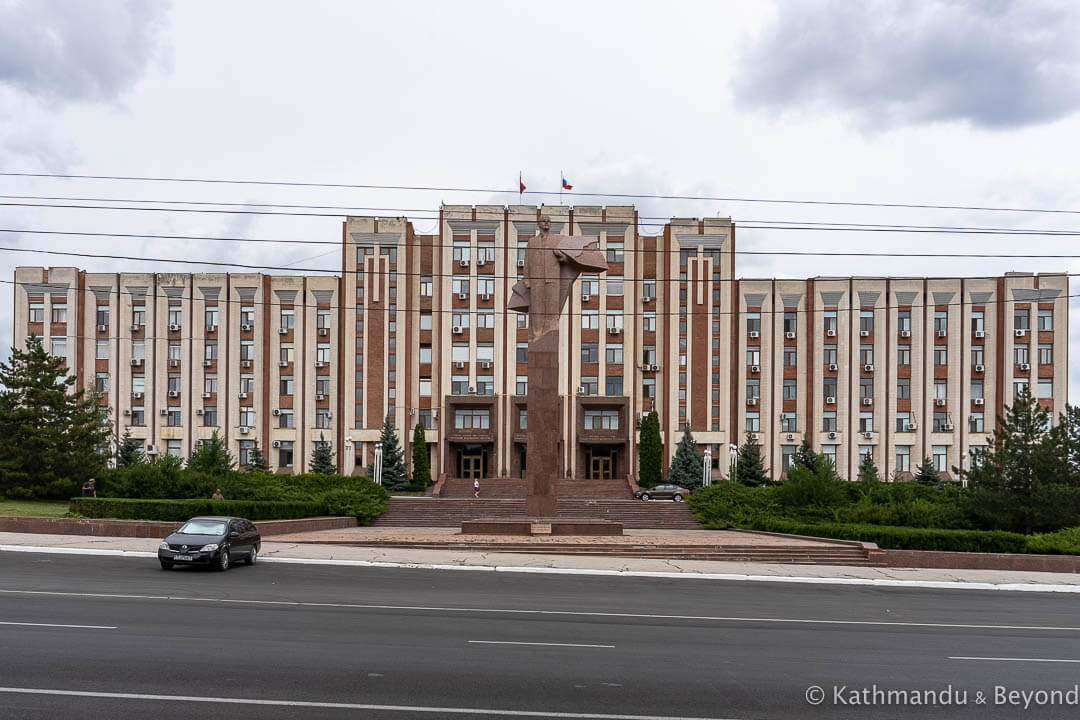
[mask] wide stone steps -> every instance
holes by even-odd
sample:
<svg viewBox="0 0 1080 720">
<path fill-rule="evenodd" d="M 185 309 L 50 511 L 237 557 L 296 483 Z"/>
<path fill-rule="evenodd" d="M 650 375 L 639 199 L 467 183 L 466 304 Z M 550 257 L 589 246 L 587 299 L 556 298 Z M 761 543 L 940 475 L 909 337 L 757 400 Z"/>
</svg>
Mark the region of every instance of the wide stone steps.
<svg viewBox="0 0 1080 720">
<path fill-rule="evenodd" d="M 485 517 L 523 516 L 525 512 L 525 501 L 521 499 L 427 498 L 402 497 L 389 499 L 389 509 L 374 524 L 378 527 L 458 527 L 463 521 Z M 686 504 L 662 501 L 607 500 L 560 498 L 556 515 L 561 518 L 597 518 L 621 522 L 626 529 L 702 529 Z"/>
<path fill-rule="evenodd" d="M 625 479 L 594 480 L 572 479 L 558 480 L 556 492 L 559 497 L 572 498 L 615 499 L 632 499 L 632 493 Z M 482 499 L 523 499 L 526 494 L 526 483 L 524 479 L 516 478 L 489 478 L 480 480 L 480 495 Z M 442 486 L 440 498 L 472 498 L 474 493 L 473 481 L 462 478 L 447 478 Z"/>
</svg>

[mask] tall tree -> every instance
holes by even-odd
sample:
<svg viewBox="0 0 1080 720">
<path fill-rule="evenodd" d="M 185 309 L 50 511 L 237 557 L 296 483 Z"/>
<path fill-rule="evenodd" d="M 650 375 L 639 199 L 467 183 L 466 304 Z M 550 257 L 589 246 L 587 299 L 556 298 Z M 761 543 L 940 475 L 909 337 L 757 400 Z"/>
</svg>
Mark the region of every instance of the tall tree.
<svg viewBox="0 0 1080 720">
<path fill-rule="evenodd" d="M 332 451 L 329 444 L 325 440 L 324 434 L 320 432 L 320 440 L 313 449 L 310 462 L 310 472 L 315 473 L 329 475 L 336 474 L 337 470 Z"/>
<path fill-rule="evenodd" d="M 769 482 L 770 476 L 761 451 L 761 447 L 752 433 L 748 433 L 745 441 L 738 451 L 738 459 L 733 479 L 745 485 L 752 486 L 762 486 Z"/>
<path fill-rule="evenodd" d="M 663 447 L 660 435 L 659 419 L 656 411 L 651 411 L 642 419 L 639 437 L 638 451 L 639 455 L 638 462 L 639 471 L 638 484 L 643 487 L 654 487 L 662 482 Z"/>
<path fill-rule="evenodd" d="M 404 461 L 404 453 L 392 417 L 388 415 L 383 425 L 379 440 L 382 444 L 382 485 L 389 490 L 408 490 L 409 482 Z"/>
<path fill-rule="evenodd" d="M 681 439 L 678 444 L 668 472 L 668 482 L 674 484 L 691 489 L 701 486 L 703 481 L 703 456 L 698 452 L 696 443 L 688 425 L 686 425 Z"/>
<path fill-rule="evenodd" d="M 816 474 L 823 467 L 823 460 L 822 456 L 813 451 L 808 438 L 804 438 L 802 443 L 794 455 L 793 460 L 793 464 L 807 469 Z"/>
<path fill-rule="evenodd" d="M 425 490 L 431 483 L 430 459 L 428 447 L 426 440 L 426 431 L 422 422 L 418 422 L 414 428 L 412 443 L 412 488 L 419 490 Z"/>
<path fill-rule="evenodd" d="M 143 462 L 144 458 L 142 441 L 131 436 L 130 428 L 125 428 L 123 435 L 117 444 L 116 467 L 126 467 Z"/>
<path fill-rule="evenodd" d="M 234 468 L 235 462 L 222 438 L 215 429 L 210 437 L 197 444 L 195 449 L 187 460 L 187 469 L 205 473 L 216 476 L 224 476 Z"/>
<path fill-rule="evenodd" d="M 0 436 L 5 440 L 0 446 L 0 494 L 16 492 L 25 497 L 71 498 L 82 482 L 105 470 L 110 454 L 109 408 L 100 404 L 99 395 L 75 387 L 75 377 L 70 375 L 62 359 L 53 357 L 45 351 L 40 338 L 30 337 L 25 351 L 14 348 L 10 362 L 0 364 Z"/>
<path fill-rule="evenodd" d="M 859 479 L 863 482 L 870 483 L 880 481 L 880 475 L 877 467 L 874 462 L 871 454 L 865 454 L 862 458 L 858 470 Z"/>
<path fill-rule="evenodd" d="M 271 467 L 263 452 L 259 445 L 258 441 L 255 441 L 254 445 L 248 453 L 245 469 L 251 472 L 271 472 Z"/>
<path fill-rule="evenodd" d="M 918 483 L 926 485 L 938 485 L 940 482 L 940 477 L 934 465 L 933 460 L 929 457 L 924 457 L 923 461 L 917 466 L 914 479 Z"/>
</svg>

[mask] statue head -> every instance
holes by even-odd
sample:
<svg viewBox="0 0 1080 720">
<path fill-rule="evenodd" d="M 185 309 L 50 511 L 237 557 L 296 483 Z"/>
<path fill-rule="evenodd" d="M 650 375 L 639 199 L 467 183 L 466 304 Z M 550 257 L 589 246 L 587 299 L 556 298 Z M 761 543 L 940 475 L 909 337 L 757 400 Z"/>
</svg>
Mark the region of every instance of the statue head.
<svg viewBox="0 0 1080 720">
<path fill-rule="evenodd" d="M 550 232 L 551 226 L 551 220 L 550 216 L 546 215 L 541 215 L 538 221 L 538 226 L 541 232 L 545 233 Z"/>
</svg>

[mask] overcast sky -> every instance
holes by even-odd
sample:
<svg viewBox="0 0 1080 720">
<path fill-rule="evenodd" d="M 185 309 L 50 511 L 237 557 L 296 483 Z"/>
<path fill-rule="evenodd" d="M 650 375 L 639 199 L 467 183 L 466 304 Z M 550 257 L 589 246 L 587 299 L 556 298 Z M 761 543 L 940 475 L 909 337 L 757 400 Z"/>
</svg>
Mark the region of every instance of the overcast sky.
<svg viewBox="0 0 1080 720">
<path fill-rule="evenodd" d="M 530 190 L 558 191 L 560 169 L 578 191 L 989 206 L 1073 210 L 1069 213 L 1009 213 L 732 202 L 637 201 L 642 216 L 732 216 L 736 221 L 777 220 L 1062 229 L 1080 228 L 1080 163 L 1075 162 L 1080 113 L 1080 5 L 1069 1 L 893 2 L 443 2 L 101 2 L 94 0 L 0 0 L 0 171 L 488 188 L 514 188 L 520 169 Z M 517 202 L 514 195 L 0 178 L 0 194 L 321 205 L 415 209 L 417 230 L 430 233 L 439 203 Z M 0 207 L 0 228 L 281 238 L 338 242 L 341 219 Z M 0 233 L 1 246 L 338 270 L 341 253 L 332 245 L 302 246 L 65 237 Z M 740 250 L 993 252 L 1069 253 L 1074 239 L 742 229 Z M 740 256 L 736 271 L 741 278 L 860 274 L 985 276 L 1010 271 L 1077 271 L 1074 260 L 807 258 Z M 0 277 L 10 279 L 15 265 L 73 265 L 92 271 L 214 269 L 0 251 Z M 10 308 L 0 316 L 0 355 L 7 358 L 12 334 Z M 1072 303 L 1072 350 L 1080 340 L 1079 303 Z M 1072 371 L 1072 398 L 1080 388 L 1080 373 Z M 557 202 L 557 196 L 530 196 L 529 202 Z"/>
</svg>

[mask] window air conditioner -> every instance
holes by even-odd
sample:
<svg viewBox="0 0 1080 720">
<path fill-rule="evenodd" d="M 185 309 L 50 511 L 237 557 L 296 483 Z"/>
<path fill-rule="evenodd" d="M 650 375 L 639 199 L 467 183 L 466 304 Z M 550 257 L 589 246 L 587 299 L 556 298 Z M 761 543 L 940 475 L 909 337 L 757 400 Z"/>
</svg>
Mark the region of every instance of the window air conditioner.
<svg viewBox="0 0 1080 720">
<path fill-rule="evenodd" d="M 248 332 L 252 330 L 253 326 L 250 324 L 242 324 L 240 328 L 242 332 Z"/>
<path fill-rule="evenodd" d="M 899 335 L 903 338 L 910 338 L 911 336 L 911 331 L 909 330 L 900 330 Z"/>
<path fill-rule="evenodd" d="M 943 423 L 941 426 L 941 430 L 944 432 L 952 432 L 955 426 L 951 423 Z"/>
<path fill-rule="evenodd" d="M 974 398 L 973 401 L 975 405 L 980 406 L 984 406 L 985 402 L 984 398 Z"/>
<path fill-rule="evenodd" d="M 289 328 L 284 327 L 280 327 L 278 330 L 279 334 L 283 335 L 288 333 L 289 332 Z"/>
<path fill-rule="evenodd" d="M 974 369 L 976 373 L 980 373 L 984 372 L 985 368 L 985 366 L 981 364 L 974 365 Z"/>
<path fill-rule="evenodd" d="M 1018 368 L 1022 371 L 1029 371 L 1031 367 L 1029 363 L 1021 363 Z"/>
<path fill-rule="evenodd" d="M 826 330 L 826 336 L 829 337 L 836 337 L 837 333 L 838 332 L 834 329 L 830 329 Z"/>
<path fill-rule="evenodd" d="M 943 338 L 947 337 L 947 331 L 945 330 L 937 330 L 935 335 L 939 338 Z"/>
<path fill-rule="evenodd" d="M 169 324 L 168 326 L 168 330 L 172 332 L 180 331 L 182 325 L 178 324 Z"/>
<path fill-rule="evenodd" d="M 167 416 L 169 411 L 165 408 L 161 408 L 159 411 L 159 415 L 163 416 Z"/>
<path fill-rule="evenodd" d="M 476 394 L 476 390 L 475 386 L 469 386 L 468 391 L 469 394 Z"/>
<path fill-rule="evenodd" d="M 1026 333 L 1026 329 L 1015 329 L 1014 333 L 1015 337 L 1025 337 Z"/>
<path fill-rule="evenodd" d="M 747 399 L 747 405 L 753 406 L 758 404 L 758 398 L 756 397 L 750 397 L 748 398 Z"/>
<path fill-rule="evenodd" d="M 863 367 L 864 372 L 873 372 L 874 370 L 874 365 L 872 364 L 865 364 Z"/>
<path fill-rule="evenodd" d="M 281 441 L 277 440 L 273 440 L 275 441 L 272 441 L 272 447 L 276 448 L 280 448 L 281 444 Z"/>
<path fill-rule="evenodd" d="M 213 360 L 209 359 L 204 359 L 202 363 L 203 367 L 209 367 L 213 364 Z"/>
<path fill-rule="evenodd" d="M 577 389 L 577 395 L 581 396 L 585 395 L 585 390 L 587 389 L 583 386 L 579 386 Z"/>
<path fill-rule="evenodd" d="M 272 409 L 272 415 L 275 416 L 279 416 L 281 411 L 277 408 Z"/>
<path fill-rule="evenodd" d="M 831 371 L 838 371 L 838 364 L 834 363 L 830 363 L 827 368 Z"/>
<path fill-rule="evenodd" d="M 785 338 L 788 339 L 795 339 L 796 335 L 797 334 L 793 331 L 789 331 L 785 332 Z"/>
<path fill-rule="evenodd" d="M 217 331 L 217 325 L 215 325 L 211 324 L 206 327 L 206 332 L 209 333 L 213 333 Z"/>
<path fill-rule="evenodd" d="M 244 368 L 251 368 L 252 366 L 252 361 L 247 359 L 242 359 L 240 363 L 241 367 Z"/>
<path fill-rule="evenodd" d="M 140 392 L 133 392 L 131 396 L 135 399 L 142 399 L 144 393 Z"/>
<path fill-rule="evenodd" d="M 247 435 L 248 434 L 250 429 L 246 426 L 240 426 L 238 429 L 239 434 L 243 435 Z"/>
<path fill-rule="evenodd" d="M 830 431 L 828 434 L 828 438 L 831 439 L 836 439 L 837 437 L 837 432 L 835 431 Z"/>
<path fill-rule="evenodd" d="M 132 358 L 129 363 L 133 366 L 141 366 L 143 363 L 143 359 L 139 358 Z"/>
<path fill-rule="evenodd" d="M 318 369 L 322 368 L 326 366 L 326 363 L 322 361 L 317 361 L 314 363 L 314 367 Z"/>
<path fill-rule="evenodd" d="M 169 366 L 172 367 L 179 367 L 179 363 L 180 363 L 179 359 L 170 359 L 169 362 Z"/>
<path fill-rule="evenodd" d="M 151 444 L 146 447 L 145 453 L 150 455 L 157 454 L 157 451 L 154 445 Z"/>
<path fill-rule="evenodd" d="M 97 331 L 100 332 L 107 332 L 109 326 L 105 324 L 100 324 L 98 325 L 97 326 Z"/>
<path fill-rule="evenodd" d="M 452 329 L 452 334 L 463 334 L 463 327 L 459 326 L 453 326 Z"/>
<path fill-rule="evenodd" d="M 123 415 L 125 416 L 129 416 L 132 414 L 130 409 L 126 409 L 123 411 Z"/>
<path fill-rule="evenodd" d="M 326 399 L 326 395 L 319 393 L 321 394 L 316 394 L 316 400 L 318 401 L 322 401 Z"/>
<path fill-rule="evenodd" d="M 872 439 L 873 437 L 873 433 L 869 431 L 867 431 L 863 433 L 863 437 L 866 439 Z"/>
<path fill-rule="evenodd" d="M 945 398 L 936 398 L 935 401 L 935 405 L 939 407 L 943 407 L 945 406 L 947 402 Z"/>
<path fill-rule="evenodd" d="M 825 399 L 825 404 L 830 404 L 828 405 L 836 404 L 836 397 L 834 396 L 826 396 Z"/>
<path fill-rule="evenodd" d="M 328 336 L 329 332 L 329 328 L 325 327 L 322 327 L 318 328 L 318 334 L 321 336 Z"/>
<path fill-rule="evenodd" d="M 914 431 L 918 429 L 918 424 L 915 422 L 908 422 L 906 425 L 906 430 L 909 431 Z"/>
<path fill-rule="evenodd" d="M 462 267 L 469 267 L 470 263 L 468 259 L 463 259 L 459 261 L 459 266 Z"/>
<path fill-rule="evenodd" d="M 652 367 L 651 364 L 646 363 L 641 365 L 641 370 L 644 372 L 652 371 L 651 370 Z"/>
<path fill-rule="evenodd" d="M 609 327 L 608 330 L 608 334 L 610 334 L 615 335 L 620 333 L 621 332 L 621 328 L 615 327 Z"/>
<path fill-rule="evenodd" d="M 142 329 L 143 326 L 139 324 L 132 324 L 130 327 L 131 332 L 137 332 Z"/>
<path fill-rule="evenodd" d="M 751 373 L 754 374 L 760 373 L 761 367 L 760 369 L 760 365 L 752 365 L 750 369 Z"/>
<path fill-rule="evenodd" d="M 172 390 L 168 391 L 168 396 L 172 398 L 175 398 L 180 396 L 180 391 L 178 390 Z"/>
<path fill-rule="evenodd" d="M 753 339 L 757 339 L 760 338 L 760 331 L 749 331 L 748 334 L 749 338 Z"/>
<path fill-rule="evenodd" d="M 461 361 L 455 361 L 454 365 L 456 369 L 464 369 L 465 367 L 465 362 Z"/>
<path fill-rule="evenodd" d="M 239 399 L 247 399 L 248 395 L 248 393 L 244 392 L 239 392 L 238 395 Z"/>
<path fill-rule="evenodd" d="M 871 333 L 867 330 L 861 330 L 860 333 L 860 337 L 869 337 Z"/>
<path fill-rule="evenodd" d="M 654 364 L 651 366 L 651 370 L 655 372 L 656 371 L 660 371 L 662 367 L 658 364 Z"/>
<path fill-rule="evenodd" d="M 523 268 L 525 266 L 525 262 L 526 261 L 518 259 L 520 260 L 517 260 L 517 267 L 519 267 Z"/>
<path fill-rule="evenodd" d="M 480 299 L 483 301 L 490 301 L 491 299 L 491 294 L 487 293 L 484 293 L 480 295 Z"/>
<path fill-rule="evenodd" d="M 794 440 L 794 434 L 792 433 L 787 433 L 786 435 L 786 439 L 790 441 L 790 440 Z"/>
<path fill-rule="evenodd" d="M 872 398 L 866 397 L 868 398 L 862 398 L 862 405 L 866 406 L 870 406 L 873 402 Z"/>
<path fill-rule="evenodd" d="M 280 362 L 279 360 L 279 366 L 280 368 L 284 368 L 288 366 L 288 361 L 281 360 Z"/>
<path fill-rule="evenodd" d="M 461 300 L 467 300 L 468 298 L 468 293 L 462 292 L 458 294 L 458 299 Z"/>
<path fill-rule="evenodd" d="M 974 337 L 977 338 L 985 338 L 985 331 L 983 330 L 977 330 L 975 331 L 974 332 Z"/>
<path fill-rule="evenodd" d="M 587 294 L 583 294 L 582 297 L 582 303 L 586 303 L 591 301 L 591 295 Z"/>
<path fill-rule="evenodd" d="M 201 416 L 205 413 L 203 408 L 198 408 L 194 411 L 196 415 Z"/>
<path fill-rule="evenodd" d="M 481 364 L 482 369 L 490 369 L 492 365 L 493 364 L 489 361 L 483 361 Z"/>
<path fill-rule="evenodd" d="M 653 297 L 649 296 L 643 296 L 642 299 L 642 303 L 650 303 L 653 299 Z"/>
<path fill-rule="evenodd" d="M 209 392 L 203 392 L 202 394 L 202 398 L 204 399 L 208 399 L 211 397 L 211 393 Z"/>
</svg>

